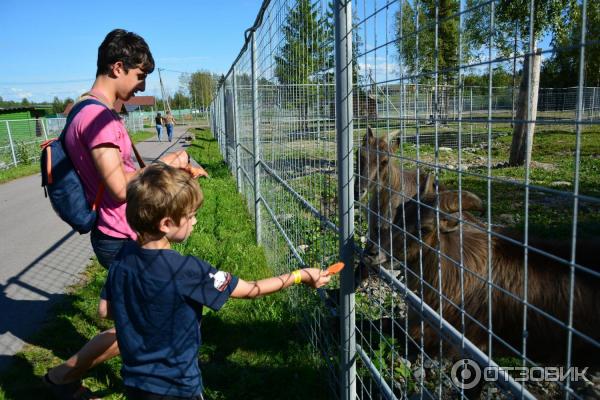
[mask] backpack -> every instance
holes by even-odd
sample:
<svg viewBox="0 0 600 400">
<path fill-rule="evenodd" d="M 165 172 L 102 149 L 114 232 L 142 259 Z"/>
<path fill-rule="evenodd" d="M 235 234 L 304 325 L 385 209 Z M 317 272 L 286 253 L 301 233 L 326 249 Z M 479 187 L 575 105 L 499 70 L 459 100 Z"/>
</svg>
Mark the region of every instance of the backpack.
<svg viewBox="0 0 600 400">
<path fill-rule="evenodd" d="M 40 159 L 42 183 L 46 197 L 48 197 L 53 208 L 60 218 L 81 234 L 90 232 L 95 225 L 97 217 L 96 211 L 104 191 L 104 185 L 100 183 L 94 203 L 90 206 L 87 200 L 84 188 L 79 176 L 72 163 L 66 150 L 65 137 L 68 128 L 73 119 L 86 105 L 95 104 L 106 106 L 100 101 L 88 98 L 80 102 L 76 103 L 68 115 L 66 123 L 59 137 L 48 140 L 41 144 L 41 155 Z"/>
</svg>

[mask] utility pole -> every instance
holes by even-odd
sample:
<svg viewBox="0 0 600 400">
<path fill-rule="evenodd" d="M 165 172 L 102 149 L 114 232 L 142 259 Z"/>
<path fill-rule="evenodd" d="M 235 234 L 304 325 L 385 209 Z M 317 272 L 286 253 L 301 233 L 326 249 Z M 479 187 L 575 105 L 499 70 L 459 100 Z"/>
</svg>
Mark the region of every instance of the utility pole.
<svg viewBox="0 0 600 400">
<path fill-rule="evenodd" d="M 166 115 L 166 113 L 167 110 L 171 110 L 168 100 L 168 97 L 165 96 L 165 92 L 163 83 L 161 75 L 161 68 L 158 68 L 159 79 L 163 101 L 163 110 Z"/>
</svg>

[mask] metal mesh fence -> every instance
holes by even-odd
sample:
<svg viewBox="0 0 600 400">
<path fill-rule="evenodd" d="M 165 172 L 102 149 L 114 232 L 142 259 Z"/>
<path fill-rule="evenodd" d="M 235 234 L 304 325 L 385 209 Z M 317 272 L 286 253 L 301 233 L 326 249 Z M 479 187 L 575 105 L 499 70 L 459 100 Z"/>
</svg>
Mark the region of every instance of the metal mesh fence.
<svg viewBox="0 0 600 400">
<path fill-rule="evenodd" d="M 211 104 L 212 128 L 256 223 L 257 240 L 264 246 L 269 261 L 282 272 L 304 265 L 323 266 L 339 258 L 349 265 L 329 289 L 313 294 L 299 290 L 292 292 L 292 301 L 303 314 L 306 332 L 328 368 L 333 398 L 584 398 L 600 394 L 598 367 L 600 360 L 600 267 L 593 248 L 600 243 L 600 129 L 597 66 L 600 46 L 594 33 L 600 18 L 600 5 L 586 2 L 412 1 L 325 1 L 284 0 L 264 2 L 253 28 L 247 31 L 245 44 Z"/>
<path fill-rule="evenodd" d="M 0 169 L 7 169 L 22 164 L 29 164 L 39 159 L 39 144 L 48 139 L 57 136 L 64 125 L 64 118 L 58 121 L 54 119 L 23 119 L 21 120 L 4 120 L 0 121 Z"/>
<path fill-rule="evenodd" d="M 39 118 L 35 119 L 0 120 L 0 169 L 7 169 L 19 165 L 35 163 L 39 159 L 40 151 L 39 145 L 46 140 L 59 136 L 66 123 L 66 118 Z M 139 132 L 145 130 L 151 130 L 154 122 L 152 118 L 153 113 L 132 112 L 128 115 L 122 117 L 129 133 Z M 192 117 L 185 119 L 186 115 L 191 116 L 190 110 L 173 110 L 174 116 L 184 116 L 178 123 L 188 123 Z"/>
</svg>

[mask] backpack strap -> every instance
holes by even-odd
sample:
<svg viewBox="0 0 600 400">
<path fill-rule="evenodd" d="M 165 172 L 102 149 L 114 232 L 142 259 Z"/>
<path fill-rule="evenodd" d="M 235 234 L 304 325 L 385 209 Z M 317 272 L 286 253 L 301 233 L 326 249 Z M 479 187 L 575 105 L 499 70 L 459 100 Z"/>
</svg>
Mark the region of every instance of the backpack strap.
<svg viewBox="0 0 600 400">
<path fill-rule="evenodd" d="M 58 140 L 62 142 L 63 147 L 67 152 L 67 147 L 65 142 L 65 138 L 67 130 L 75 116 L 86 106 L 92 104 L 101 105 L 107 108 L 109 108 L 105 103 L 94 98 L 89 97 L 76 102 L 75 104 L 68 114 L 66 123 L 60 135 Z M 92 210 L 96 210 L 99 206 L 101 200 L 105 189 L 105 185 L 101 182 L 98 186 L 98 190 L 94 201 L 92 205 Z M 48 179 L 50 183 L 52 180 L 52 174 L 51 167 L 48 171 Z M 48 156 L 47 158 L 48 166 L 52 165 L 50 161 L 50 153 L 48 150 Z"/>
<path fill-rule="evenodd" d="M 133 140 L 132 143 L 132 148 L 139 165 L 140 165 L 140 168 L 144 168 L 146 165 L 142 158 L 137 149 L 133 143 Z"/>
<path fill-rule="evenodd" d="M 95 99 L 101 104 L 108 108 L 112 111 L 112 108 L 107 104 L 106 100 L 103 96 L 99 96 L 95 94 L 90 91 L 85 93 L 80 96 L 80 99 L 83 99 L 82 102 L 89 99 Z M 140 168 L 144 168 L 146 165 L 141 156 L 130 137 L 132 148 L 137 161 L 140 166 Z"/>
</svg>

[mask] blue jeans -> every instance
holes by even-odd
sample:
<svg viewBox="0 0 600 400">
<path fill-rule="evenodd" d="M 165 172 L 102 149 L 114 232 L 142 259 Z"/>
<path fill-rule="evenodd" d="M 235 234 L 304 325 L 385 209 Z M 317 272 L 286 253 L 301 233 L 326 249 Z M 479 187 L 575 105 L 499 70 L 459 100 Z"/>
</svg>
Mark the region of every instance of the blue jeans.
<svg viewBox="0 0 600 400">
<path fill-rule="evenodd" d="M 158 136 L 158 140 L 161 141 L 162 133 L 162 125 L 156 125 L 156 128 Z"/>
<path fill-rule="evenodd" d="M 172 141 L 173 133 L 173 124 L 166 124 L 167 132 L 169 141 Z"/>
<path fill-rule="evenodd" d="M 103 233 L 95 227 L 91 232 L 90 239 L 95 254 L 99 262 L 104 268 L 108 269 L 123 246 L 129 239 L 121 238 L 114 238 Z"/>
</svg>

